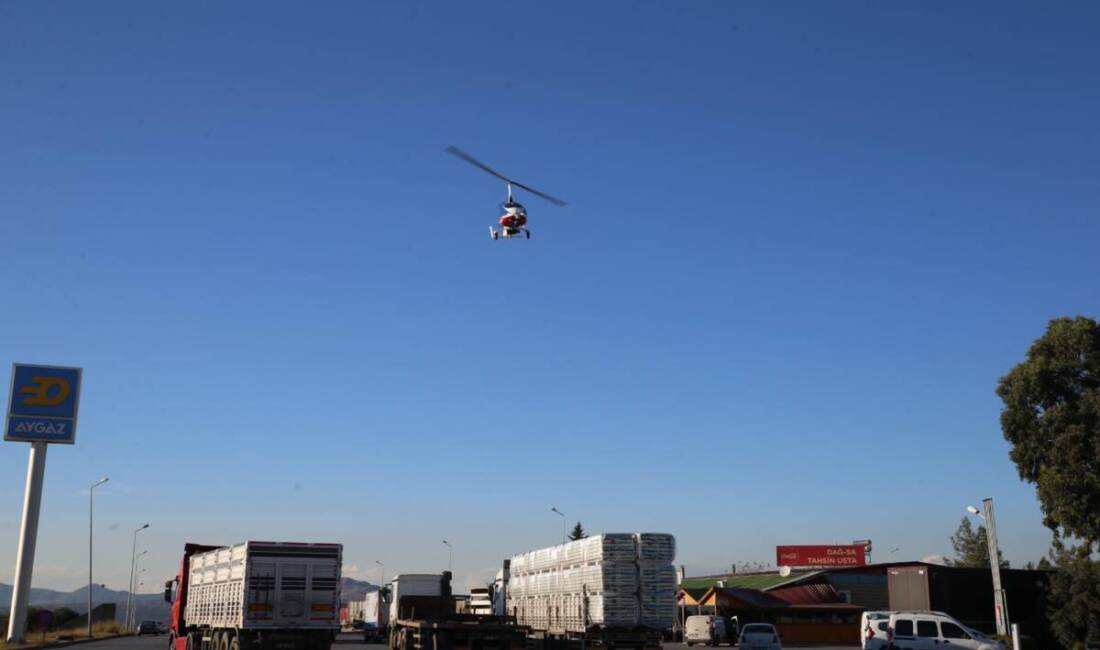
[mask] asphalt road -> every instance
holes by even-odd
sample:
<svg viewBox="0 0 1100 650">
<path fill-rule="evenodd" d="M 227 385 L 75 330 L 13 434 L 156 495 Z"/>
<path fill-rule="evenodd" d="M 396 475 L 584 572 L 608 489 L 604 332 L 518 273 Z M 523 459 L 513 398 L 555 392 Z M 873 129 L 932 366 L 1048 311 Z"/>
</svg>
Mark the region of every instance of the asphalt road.
<svg viewBox="0 0 1100 650">
<path fill-rule="evenodd" d="M 167 650 L 167 635 L 158 636 L 127 637 L 86 643 L 74 646 L 73 650 Z M 364 644 L 359 634 L 341 634 L 332 650 L 385 650 L 385 646 L 378 644 Z M 812 646 L 818 650 L 853 650 L 854 646 Z M 665 643 L 664 650 L 687 650 L 687 646 L 679 643 Z"/>
</svg>

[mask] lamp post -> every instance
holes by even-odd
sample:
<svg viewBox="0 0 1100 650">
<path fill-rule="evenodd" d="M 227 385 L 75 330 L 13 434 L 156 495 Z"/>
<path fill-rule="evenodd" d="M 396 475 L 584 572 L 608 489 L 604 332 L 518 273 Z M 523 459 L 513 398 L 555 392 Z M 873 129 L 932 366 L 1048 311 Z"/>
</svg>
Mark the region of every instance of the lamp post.
<svg viewBox="0 0 1100 650">
<path fill-rule="evenodd" d="M 555 507 L 552 507 L 550 510 L 560 516 L 562 520 L 562 538 L 564 544 L 566 541 L 566 521 L 564 513 Z"/>
<path fill-rule="evenodd" d="M 449 559 L 448 562 L 448 571 L 452 571 L 453 565 L 453 547 L 450 542 L 445 539 L 441 542 L 449 548 L 448 555 Z"/>
<path fill-rule="evenodd" d="M 384 578 L 385 574 L 384 567 L 384 563 L 378 560 L 374 562 L 380 566 L 380 575 L 379 588 L 380 592 L 384 584 Z"/>
<path fill-rule="evenodd" d="M 136 613 L 138 590 L 145 584 L 141 579 L 143 574 L 147 569 L 142 568 L 136 572 L 135 577 L 134 596 L 131 610 L 128 615 L 131 619 L 133 625 L 137 626 Z M 140 557 L 148 551 L 144 551 L 138 555 L 138 562 L 140 562 Z"/>
<path fill-rule="evenodd" d="M 131 629 L 131 622 L 129 618 L 131 606 L 133 598 L 134 582 L 134 576 L 136 557 L 136 542 L 138 533 L 150 526 L 147 523 L 133 531 L 133 538 L 131 562 L 131 567 L 127 605 L 126 622 L 127 630 Z"/>
<path fill-rule="evenodd" d="M 108 477 L 104 477 L 90 486 L 89 491 L 89 575 L 87 605 L 87 633 L 88 637 L 92 637 L 92 619 L 93 599 L 92 595 L 93 587 L 93 523 L 94 501 L 94 489 L 108 481 Z"/>
<path fill-rule="evenodd" d="M 1010 626 L 1005 593 L 1002 586 L 1000 570 L 1000 557 L 996 534 L 992 497 L 988 497 L 983 500 L 984 517 L 977 507 L 971 505 L 966 508 L 969 513 L 977 516 L 985 521 L 986 536 L 993 583 L 994 607 L 998 635 L 1006 636 L 1009 634 Z"/>
</svg>

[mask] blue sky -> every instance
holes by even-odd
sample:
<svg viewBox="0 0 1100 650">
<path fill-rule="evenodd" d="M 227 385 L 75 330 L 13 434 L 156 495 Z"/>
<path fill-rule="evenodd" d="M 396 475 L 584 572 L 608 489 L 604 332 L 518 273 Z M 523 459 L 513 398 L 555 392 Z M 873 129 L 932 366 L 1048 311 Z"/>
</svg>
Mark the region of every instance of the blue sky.
<svg viewBox="0 0 1100 650">
<path fill-rule="evenodd" d="M 344 542 L 349 574 L 375 579 L 378 559 L 391 571 L 439 570 L 451 539 L 460 581 L 479 580 L 511 554 L 554 542 L 561 532 L 551 504 L 594 531 L 658 530 L 676 533 L 689 574 L 774 558 L 774 545 L 874 539 L 877 559 L 914 559 L 951 550 L 948 540 L 967 504 L 994 495 L 1004 550 L 1013 564 L 1038 559 L 1049 545 L 1032 488 L 1019 482 L 999 430 L 995 384 L 1054 316 L 1100 313 L 1097 284 L 1100 7 L 1086 2 L 1046 8 L 1010 3 L 510 3 L 332 2 L 320 6 L 280 3 L 0 3 L 0 287 L 8 308 L 0 326 L 0 360 L 69 364 L 86 368 L 77 446 L 50 449 L 35 585 L 69 589 L 85 581 L 86 486 L 104 474 L 112 480 L 97 492 L 98 581 L 125 586 L 131 530 L 149 520 L 146 591 L 173 573 L 183 543 L 272 538 Z M 490 242 L 502 185 L 442 152 L 452 143 L 571 204 L 562 209 L 530 197 L 531 242 Z M 0 445 L 0 557 L 14 559 L 26 461 L 25 444 Z"/>
</svg>

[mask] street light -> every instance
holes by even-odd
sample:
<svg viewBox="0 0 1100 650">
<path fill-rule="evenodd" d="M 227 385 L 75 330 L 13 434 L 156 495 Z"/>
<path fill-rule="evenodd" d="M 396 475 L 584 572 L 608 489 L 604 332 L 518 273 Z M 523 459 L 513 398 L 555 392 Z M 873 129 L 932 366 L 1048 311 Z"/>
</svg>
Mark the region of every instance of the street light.
<svg viewBox="0 0 1100 650">
<path fill-rule="evenodd" d="M 374 562 L 380 566 L 380 576 L 379 587 L 380 591 L 384 583 L 384 577 L 385 573 L 384 568 L 384 563 L 378 560 Z"/>
<path fill-rule="evenodd" d="M 562 518 L 562 539 L 564 544 L 566 540 L 566 531 L 565 533 L 566 525 L 566 521 L 564 513 L 559 510 L 555 507 L 552 507 L 551 510 Z"/>
<path fill-rule="evenodd" d="M 448 547 L 449 551 L 448 571 L 452 571 L 453 561 L 453 547 L 450 542 L 444 539 L 442 543 Z"/>
<path fill-rule="evenodd" d="M 974 505 L 968 505 L 966 509 L 969 513 L 977 516 L 985 521 L 986 536 L 993 583 L 995 616 L 998 634 L 1006 637 L 1011 629 L 1009 618 L 1005 593 L 1002 586 L 1000 570 L 1000 557 L 996 534 L 992 497 L 988 497 L 983 500 L 984 517 Z"/>
<path fill-rule="evenodd" d="M 138 602 L 138 592 L 140 588 L 144 583 L 141 579 L 143 574 L 146 570 L 146 568 L 142 568 L 136 572 L 135 577 L 134 597 L 132 603 L 132 609 L 128 614 L 132 621 L 133 625 L 137 626 L 136 615 L 136 610 Z M 137 555 L 137 563 L 140 563 L 140 558 L 147 553 L 147 550 Z"/>
<path fill-rule="evenodd" d="M 108 477 L 104 477 L 90 486 L 89 491 L 89 574 L 87 606 L 88 604 L 87 636 L 92 637 L 92 616 L 93 600 L 92 596 L 93 584 L 93 521 L 94 499 L 94 489 L 108 481 Z"/>
<path fill-rule="evenodd" d="M 131 571 L 129 585 L 129 591 L 127 604 L 126 625 L 128 631 L 132 623 L 129 618 L 129 614 L 133 598 L 134 582 L 134 574 L 136 558 L 136 542 L 138 533 L 150 526 L 147 523 L 133 531 L 133 538 L 131 562 Z"/>
</svg>

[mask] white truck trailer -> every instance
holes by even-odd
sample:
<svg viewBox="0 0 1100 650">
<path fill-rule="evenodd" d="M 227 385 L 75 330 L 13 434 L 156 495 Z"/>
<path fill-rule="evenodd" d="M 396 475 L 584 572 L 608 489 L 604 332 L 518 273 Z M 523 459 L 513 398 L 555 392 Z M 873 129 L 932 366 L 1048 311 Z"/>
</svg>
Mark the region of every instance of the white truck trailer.
<svg viewBox="0 0 1100 650">
<path fill-rule="evenodd" d="M 166 584 L 165 599 L 172 603 L 169 629 L 171 650 L 270 650 L 286 648 L 297 650 L 328 650 L 339 627 L 342 545 L 250 541 L 232 546 L 218 547 L 187 544 L 177 577 Z"/>
<path fill-rule="evenodd" d="M 657 533 L 613 533 L 594 536 L 514 556 L 506 562 L 496 581 L 494 597 L 497 609 L 531 630 L 528 647 L 543 650 L 598 647 L 639 650 L 659 647 L 664 633 L 671 628 L 675 619 L 676 580 L 674 567 L 675 541 L 672 535 Z"/>
<path fill-rule="evenodd" d="M 387 588 L 382 586 L 379 590 L 367 593 L 363 602 L 363 627 L 364 643 L 382 643 L 386 641 L 389 628 L 389 608 L 385 596 Z"/>
</svg>

